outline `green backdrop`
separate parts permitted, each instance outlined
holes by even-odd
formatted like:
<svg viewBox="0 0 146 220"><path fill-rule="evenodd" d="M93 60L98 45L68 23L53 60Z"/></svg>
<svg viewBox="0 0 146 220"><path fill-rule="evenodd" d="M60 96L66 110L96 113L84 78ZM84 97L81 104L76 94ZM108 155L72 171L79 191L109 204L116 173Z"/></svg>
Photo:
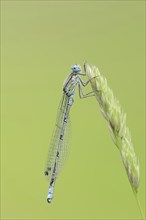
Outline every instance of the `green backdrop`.
<svg viewBox="0 0 146 220"><path fill-rule="evenodd" d="M119 154L109 135L107 123L100 113L96 99L92 98L80 100L77 92L74 104L71 110L72 135L68 159L63 170L57 179L54 199L51 204L46 203L46 199L49 183L43 174L47 158L49 145L55 123L57 110L62 93L62 84L70 72L70 65L77 63L82 65L85 59L91 64L97 65L101 73L105 75L111 88L127 114L127 124L131 131L133 143L140 162L141 177L139 191L139 199L144 214L145 200L145 152L144 139L145 133L144 118L144 99L145 79L144 70L145 65L144 42L145 38L144 34L145 20L144 1L27 1L1 1L1 45L2 111L2 134L1 157L1 219L117 219L141 219L140 213ZM90 91L90 87L85 91Z"/></svg>

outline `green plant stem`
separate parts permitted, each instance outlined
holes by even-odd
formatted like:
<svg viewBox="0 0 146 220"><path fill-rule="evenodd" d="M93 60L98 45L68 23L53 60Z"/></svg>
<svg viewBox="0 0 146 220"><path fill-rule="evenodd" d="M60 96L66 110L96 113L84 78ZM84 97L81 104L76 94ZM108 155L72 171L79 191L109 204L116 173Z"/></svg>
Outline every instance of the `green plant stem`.
<svg viewBox="0 0 146 220"><path fill-rule="evenodd" d="M143 220L145 220L143 212L141 206L138 196L138 195L133 189L134 196L136 200L140 213Z"/></svg>

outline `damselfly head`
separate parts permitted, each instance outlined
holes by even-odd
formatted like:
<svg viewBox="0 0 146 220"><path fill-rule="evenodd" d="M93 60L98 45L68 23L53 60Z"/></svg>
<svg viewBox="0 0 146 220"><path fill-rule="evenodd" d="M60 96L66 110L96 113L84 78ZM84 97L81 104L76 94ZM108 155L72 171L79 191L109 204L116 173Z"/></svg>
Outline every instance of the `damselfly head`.
<svg viewBox="0 0 146 220"><path fill-rule="evenodd" d="M73 72L73 73L77 73L81 71L81 67L78 65L76 64L71 67L71 68Z"/></svg>

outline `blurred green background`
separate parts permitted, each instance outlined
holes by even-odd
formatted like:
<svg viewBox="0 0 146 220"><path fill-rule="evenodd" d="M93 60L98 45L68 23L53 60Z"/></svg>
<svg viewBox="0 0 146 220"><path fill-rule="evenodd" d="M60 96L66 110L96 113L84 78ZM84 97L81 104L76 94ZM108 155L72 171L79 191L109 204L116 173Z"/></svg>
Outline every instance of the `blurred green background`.
<svg viewBox="0 0 146 220"><path fill-rule="evenodd" d="M120 157L119 152L113 143L109 135L107 124L100 112L95 97L80 100L77 92L74 104L71 110L72 136L69 156L64 168L57 179L54 199L50 206L46 201L49 183L43 174L47 158L49 145L55 123L57 110L62 93L62 85L70 71L70 65L77 63L82 65L85 59L91 64L97 65L101 73L105 75L111 88L127 114L127 124L131 131L133 144L140 163L141 180L138 194L142 209L145 214L145 148L144 143L145 129L144 122L145 104L144 100L145 78L144 69L145 65L144 42L144 29L145 25L144 14L144 1L1 1L1 47L2 57L1 61L2 93L2 135L1 158L1 219L141 219L140 213Z"/></svg>

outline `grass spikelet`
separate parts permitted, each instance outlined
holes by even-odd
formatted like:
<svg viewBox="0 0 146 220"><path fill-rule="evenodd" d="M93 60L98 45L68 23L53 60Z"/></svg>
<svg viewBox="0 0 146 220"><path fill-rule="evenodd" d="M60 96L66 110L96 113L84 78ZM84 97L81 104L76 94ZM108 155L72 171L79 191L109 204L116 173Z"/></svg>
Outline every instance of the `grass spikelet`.
<svg viewBox="0 0 146 220"><path fill-rule="evenodd" d="M91 86L94 92L100 108L102 114L106 120L107 120L110 133L113 141L119 150L121 155L122 160L125 168L131 185L134 192L135 193L137 193L139 185L140 172L139 167L139 162L137 157L135 153L133 145L131 141L131 137L129 129L126 124L126 115L120 105L118 100L115 97L112 91L108 86L106 78L102 75L100 73L97 67L95 66L90 66L89 64L85 64L85 71L87 75L90 80Z"/></svg>

